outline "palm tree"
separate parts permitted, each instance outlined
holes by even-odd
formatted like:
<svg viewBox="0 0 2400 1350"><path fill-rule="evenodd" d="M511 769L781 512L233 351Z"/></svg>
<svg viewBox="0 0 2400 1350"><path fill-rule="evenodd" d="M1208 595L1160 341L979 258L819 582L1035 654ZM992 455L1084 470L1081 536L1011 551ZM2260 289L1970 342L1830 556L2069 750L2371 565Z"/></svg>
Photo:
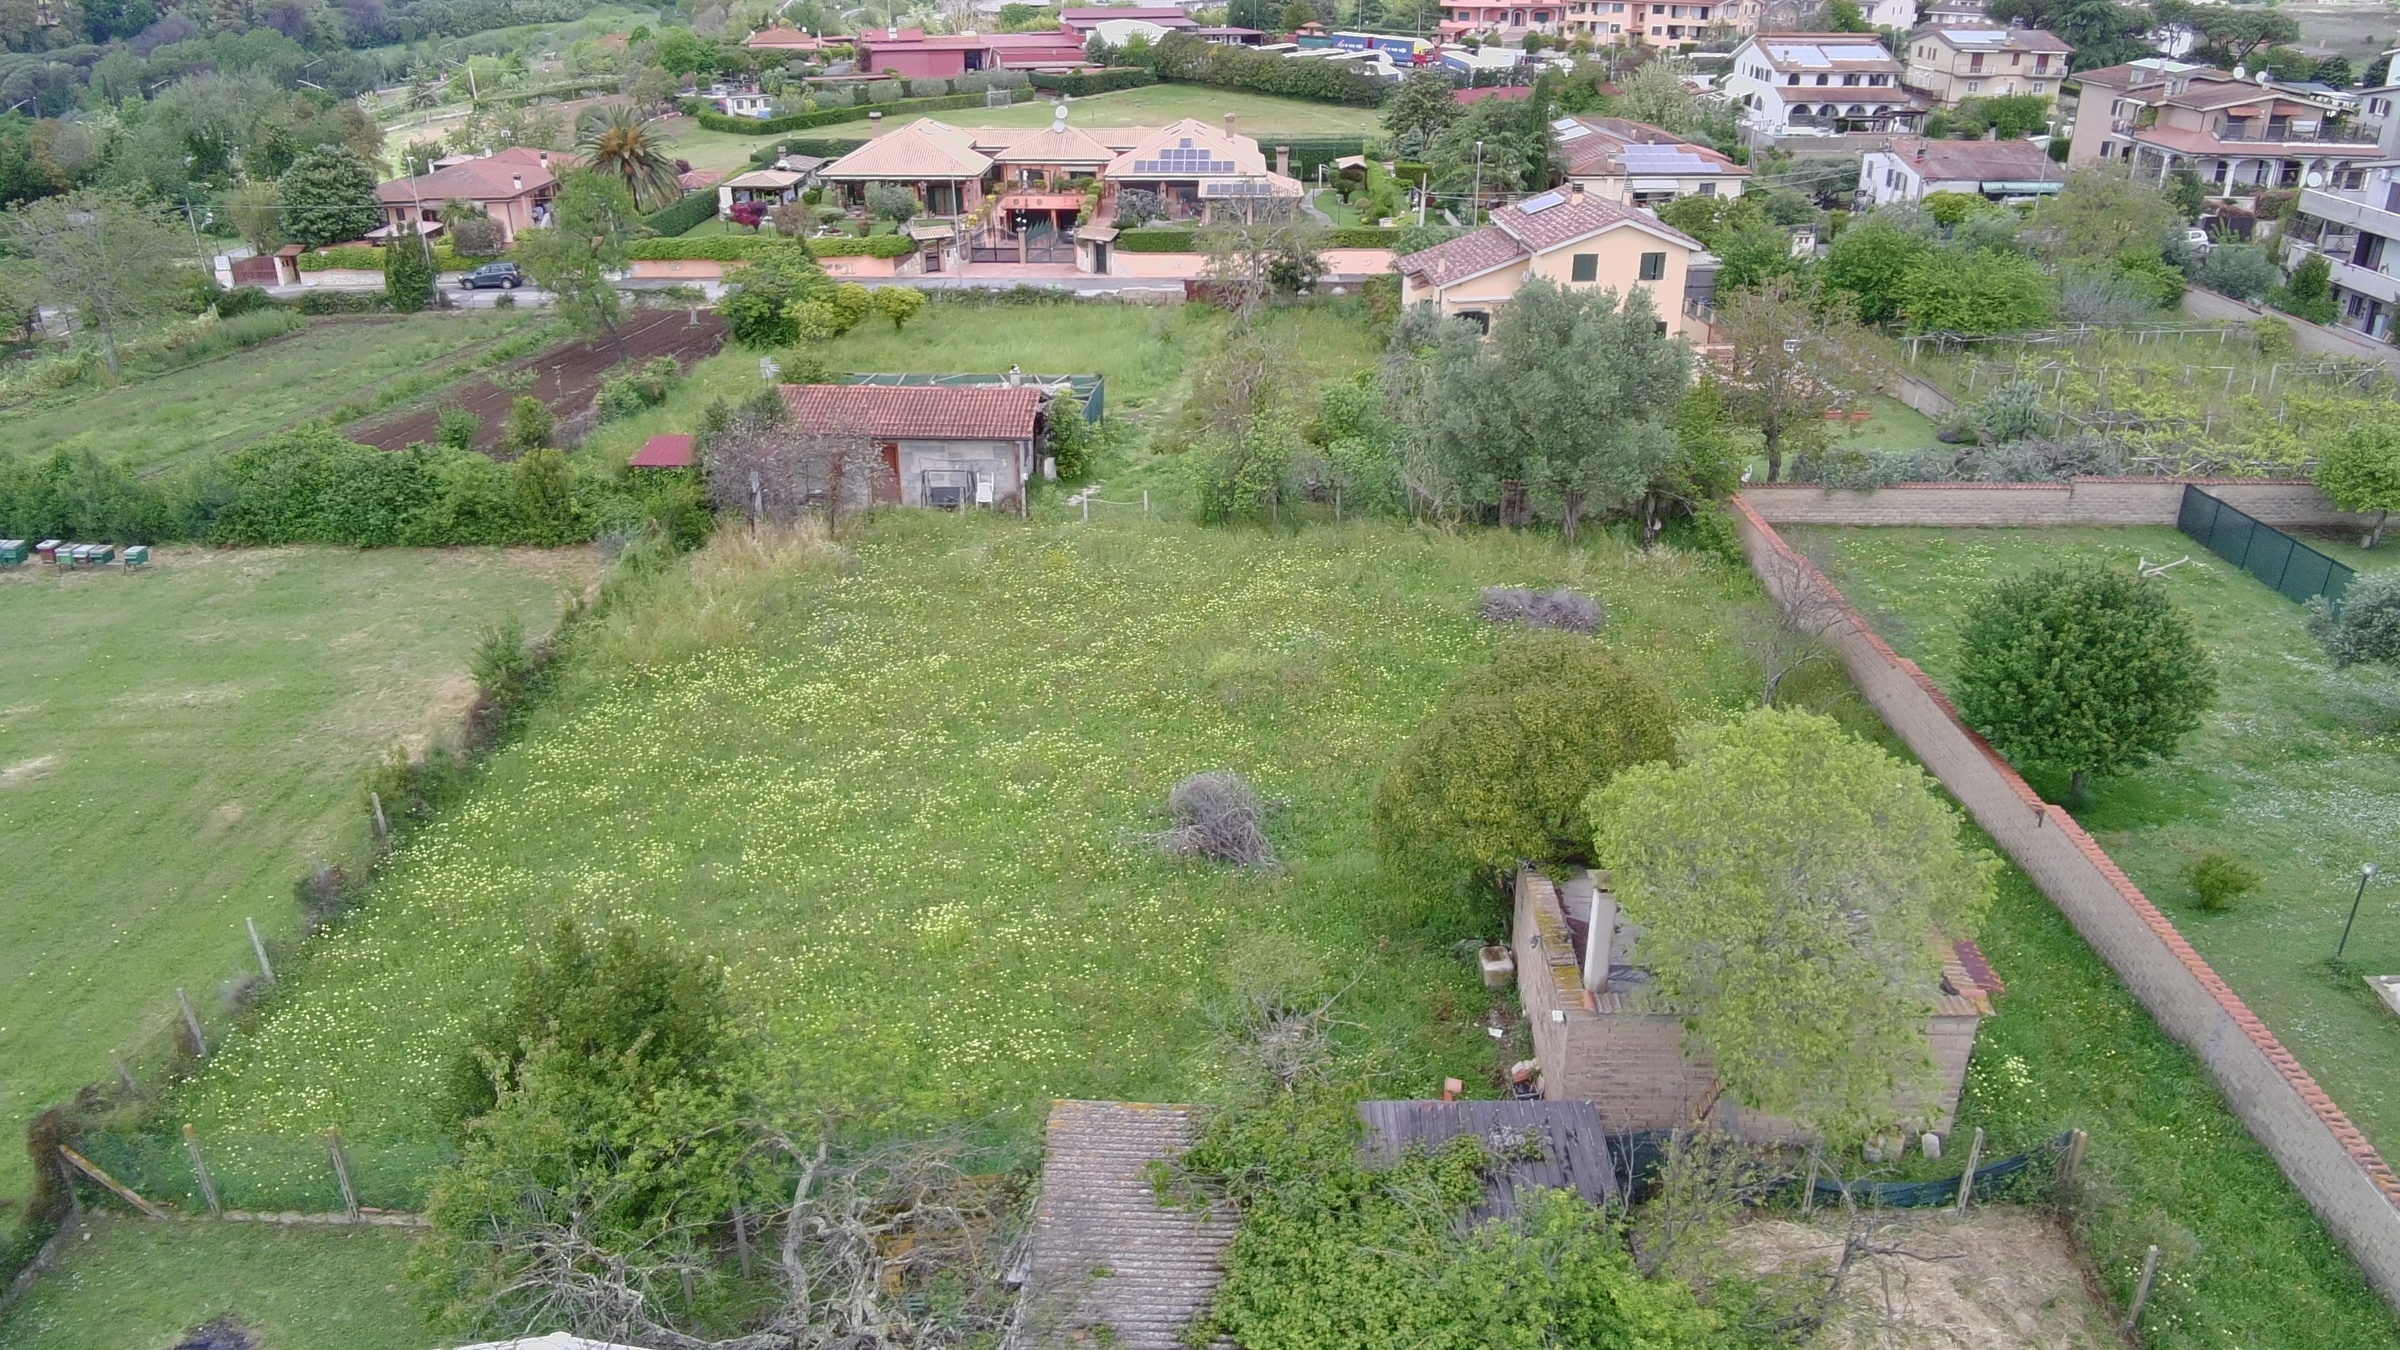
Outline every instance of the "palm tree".
<svg viewBox="0 0 2400 1350"><path fill-rule="evenodd" d="M682 196L675 163L664 153L652 129L655 123L638 115L628 104L590 106L578 119L576 148L585 154L590 169L622 182L643 210L658 210Z"/></svg>

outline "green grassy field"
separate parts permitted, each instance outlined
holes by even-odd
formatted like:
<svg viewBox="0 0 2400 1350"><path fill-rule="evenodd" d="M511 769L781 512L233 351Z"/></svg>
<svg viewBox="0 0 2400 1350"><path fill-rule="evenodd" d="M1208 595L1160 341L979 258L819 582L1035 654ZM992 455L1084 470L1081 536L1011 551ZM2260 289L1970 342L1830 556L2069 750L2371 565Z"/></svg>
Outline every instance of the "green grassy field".
<svg viewBox="0 0 2400 1350"><path fill-rule="evenodd" d="M426 1326L427 1302L403 1273L411 1237L392 1229L277 1228L261 1224L160 1224L104 1216L90 1224L90 1241L76 1243L60 1272L42 1278L0 1331L10 1350L162 1350L210 1319L226 1316L254 1333L259 1350L421 1350L435 1339Z"/></svg>
<svg viewBox="0 0 2400 1350"><path fill-rule="evenodd" d="M1221 126L1226 114L1235 114L1237 129L1271 147L1273 136L1303 137L1368 136L1380 131L1380 111L1287 99L1268 95L1189 84L1162 84L1075 99L1071 105L1070 124L1087 127L1161 126L1183 118L1198 118ZM747 136L704 129L691 118L671 118L666 141L668 152L700 169L730 170L746 166L756 148L795 137L865 137L871 108L859 108L857 119L782 135ZM1019 90L1011 108L966 108L927 114L900 114L900 123L926 115L955 126L1037 127L1051 124L1053 101L1035 91Z"/></svg>
<svg viewBox="0 0 2400 1350"><path fill-rule="evenodd" d="M1941 680L1955 670L1955 629L1963 606L1994 580L2063 559L2131 570L2137 559L2195 558L2162 579L2216 658L2222 684L2218 707L2174 759L2098 784L2093 803L2076 811L2114 857L2388 1155L2400 1154L2400 1026L2365 989L2361 976L2400 969L2400 884L2370 889L2342 970L2328 966L2363 861L2390 861L2400 832L2400 677L2364 667L2336 673L2301 630L2301 608L2164 527L2120 530L1798 531L1799 541L1834 548L1834 575L1896 647ZM2232 851L2266 873L2263 891L2225 914L2201 911L2179 874L2186 862L2211 848ZM2066 786L2035 775L2034 784L2054 801Z"/></svg>
<svg viewBox="0 0 2400 1350"><path fill-rule="evenodd" d="M777 577L748 637L626 670L601 647L573 664L573 695L496 761L470 800L398 857L359 918L315 953L253 1030L232 1040L180 1106L231 1157L245 1138L341 1126L363 1143L433 1137L430 1102L464 1026L503 984L517 950L557 914L655 925L719 952L763 1025L787 1106L1031 1130L1054 1095L1174 1099L1209 1090L1205 1008L1247 953L1271 946L1358 981L1346 1002L1363 1038L1388 1047L1395 1091L1431 1091L1447 1073L1489 1082L1497 1053L1471 1020L1489 1000L1443 934L1419 934L1391 905L1367 851L1364 813L1381 765L1443 686L1492 641L1470 610L1483 584L1576 584L1608 597L1613 642L1677 687L1696 714L1734 705L1749 679L1720 629L1749 583L1724 565L1679 555L1645 561L1612 540L1572 553L1543 538L1357 525L1284 539L1139 521L1083 527L1059 509L1033 520L892 515L874 522L839 566L796 567ZM1171 863L1140 842L1178 778L1228 766L1293 804L1280 834L1289 869L1260 876ZM730 601L674 596L666 615L701 614Z"/></svg>
<svg viewBox="0 0 2400 1350"><path fill-rule="evenodd" d="M280 428L350 403L406 395L410 400L430 394L450 377L444 372L474 361L489 345L548 326L538 311L476 311L368 318L321 318L289 337L173 371L104 389L79 388L7 408L8 447L32 454L91 449L107 459L143 470L235 450Z"/></svg>
<svg viewBox="0 0 2400 1350"><path fill-rule="evenodd" d="M109 1074L112 1047L131 1052L173 1014L175 987L186 986L205 1018L221 1023L217 984L251 966L244 917L278 940L299 930L291 886L314 857L345 858L362 840L358 781L388 746L450 727L472 693L463 671L475 624L508 609L538 628L556 613L561 585L584 586L596 568L589 552L267 550L243 552L166 549L146 573L0 573L0 631L14 635L0 709L0 1111L13 1130L41 1107ZM23 1148L0 1149L0 1198L24 1193L28 1162Z"/></svg>

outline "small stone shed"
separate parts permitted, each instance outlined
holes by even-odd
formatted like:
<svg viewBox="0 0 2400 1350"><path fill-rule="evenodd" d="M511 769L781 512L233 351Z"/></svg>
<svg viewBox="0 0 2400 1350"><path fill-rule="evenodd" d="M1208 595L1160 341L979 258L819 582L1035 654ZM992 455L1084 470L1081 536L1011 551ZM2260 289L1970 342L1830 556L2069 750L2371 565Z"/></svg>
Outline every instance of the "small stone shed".
<svg viewBox="0 0 2400 1350"><path fill-rule="evenodd" d="M1025 487L1035 467L1048 402L1042 390L1030 387L880 386L872 385L784 385L781 392L798 428L810 434L855 436L870 442L883 459L884 472L874 488L877 503L915 506L1021 508Z"/></svg>
<svg viewBox="0 0 2400 1350"><path fill-rule="evenodd" d="M1529 866L1516 876L1512 946L1521 1001L1530 1022L1544 1099L1590 1100L1609 1132L1686 1128L1703 1112L1720 1127L1758 1142L1798 1142L1805 1133L1787 1119L1745 1109L1727 1095L1709 1099L1717 1075L1712 1064L1687 1052L1681 1015L1657 996L1639 962L1639 930L1624 920L1602 874L1578 872L1560 884ZM1944 949L1944 972L1928 1027L1937 1073L1932 1101L1899 1103L1902 1111L1948 1133L1980 1023L2001 986L1972 942L1959 942ZM1594 916L1604 938L1591 942Z"/></svg>

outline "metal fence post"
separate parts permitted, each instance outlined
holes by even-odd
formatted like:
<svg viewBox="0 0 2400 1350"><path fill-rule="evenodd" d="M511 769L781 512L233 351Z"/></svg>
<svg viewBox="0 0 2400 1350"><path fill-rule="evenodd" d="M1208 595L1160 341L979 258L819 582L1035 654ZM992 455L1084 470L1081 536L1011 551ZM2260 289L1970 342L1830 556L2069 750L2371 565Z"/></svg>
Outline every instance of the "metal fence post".
<svg viewBox="0 0 2400 1350"><path fill-rule="evenodd" d="M337 1126L325 1131L325 1139L330 1163L335 1174L347 1216L353 1224L361 1221L361 1211L341 1133Z"/></svg>
<svg viewBox="0 0 2400 1350"><path fill-rule="evenodd" d="M206 1163L196 1127L187 1121L182 1128L185 1145L204 1199L212 1216L221 1218L223 1212L219 1194L214 1184L212 1175Z"/></svg>

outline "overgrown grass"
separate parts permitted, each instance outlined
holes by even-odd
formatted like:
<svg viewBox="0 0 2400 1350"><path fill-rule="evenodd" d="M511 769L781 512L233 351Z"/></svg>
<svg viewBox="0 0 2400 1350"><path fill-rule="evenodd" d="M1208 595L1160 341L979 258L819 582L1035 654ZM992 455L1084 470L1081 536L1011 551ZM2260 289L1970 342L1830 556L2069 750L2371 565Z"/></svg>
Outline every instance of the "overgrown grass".
<svg viewBox="0 0 2400 1350"><path fill-rule="evenodd" d="M1751 583L1728 565L1674 553L1646 559L1610 538L1573 553L1545 538L1487 533L1456 537L1378 522L1279 538L1155 523L1081 526L1060 514L1030 522L899 513L878 519L839 558L820 548L763 552L774 574L751 586L706 555L646 600L667 616L726 612L726 620L644 633L595 624L568 662L563 701L494 761L465 804L403 851L355 919L296 971L255 1028L233 1039L178 1107L232 1158L253 1138L343 1126L361 1145L434 1136L431 1100L468 1023L498 992L522 944L558 914L650 925L719 952L762 1027L785 1111L870 1116L890 1125L964 1121L1028 1133L1055 1095L1173 1099L1211 1090L1207 1008L1248 952L1277 947L1352 979L1344 1005L1360 1039L1388 1048L1392 1092L1431 1093L1448 1074L1492 1083L1500 1053L1472 1021L1491 999L1452 948L1465 921L1408 913L1374 873L1364 812L1382 764L1443 687L1493 640L1470 612L1484 584L1572 585L1609 599L1609 639L1708 716L1745 699L1750 679L1723 626ZM1265 876L1166 861L1144 842L1174 781L1215 767L1239 770L1291 806L1277 832L1289 869Z"/></svg>
<svg viewBox="0 0 2400 1350"><path fill-rule="evenodd" d="M0 1151L0 1198L24 1194L29 1164L17 1134L38 1109L110 1074L110 1049L132 1053L173 1015L175 988L187 987L203 1017L221 1028L218 983L253 966L243 920L254 916L272 941L299 931L291 886L315 856L342 859L364 839L359 781L389 745L449 726L472 692L463 674L476 623L511 610L538 632L557 611L560 584L584 585L595 569L589 552L271 550L242 552L162 549L148 572L0 573L0 633L9 633L7 691L0 694L0 1057L0 1117L12 1141ZM13 1210L0 1207L0 1239L13 1227Z"/></svg>
<svg viewBox="0 0 2400 1350"><path fill-rule="evenodd" d="M2074 1127L2091 1137L2072 1221L2086 1255L2119 1309L2129 1306L2149 1244L2162 1249L2160 1272L2142 1325L2143 1345L2162 1350L2233 1346L2307 1346L2338 1350L2400 1347L2400 1326L2267 1154L2234 1117L2195 1056L2170 1040L2052 904L2015 867L2009 867L1979 941L2009 989L1980 1033L1956 1128L1988 1130L1987 1155L2017 1152Z"/></svg>
<svg viewBox="0 0 2400 1350"><path fill-rule="evenodd" d="M2129 570L2144 556L2155 562L2193 557L2161 578L2216 660L2222 685L2217 708L2175 758L2097 785L2092 803L2071 809L2387 1154L2400 1155L2399 1023L2367 992L2361 976L2400 968L2400 885L2371 886L2347 953L2350 970L2328 968L2363 862L2388 859L2400 835L2400 677L2365 666L2337 672L2303 633L2299 608L2172 529L2121 530L1851 530L1832 537L1837 578L1897 647L1942 680L1955 671L1955 626L1965 604L1998 579L2060 561ZM2267 874L2262 890L2224 914L2204 911L2180 874L2187 863L2212 848L2234 853ZM2061 800L2066 783L2030 775L2049 800ZM1826 535L1802 530L1803 543Z"/></svg>
<svg viewBox="0 0 2400 1350"><path fill-rule="evenodd" d="M355 404L358 411L430 392L471 366L494 343L548 329L540 311L478 310L365 319L311 319L306 332L105 388L80 385L6 409L7 448L45 456L55 449L94 451L105 459L143 470L237 449L286 425Z"/></svg>
<svg viewBox="0 0 2400 1350"><path fill-rule="evenodd" d="M178 1344L187 1331L218 1316L230 1316L272 1350L421 1350L429 1341L427 1299L404 1273L411 1237L393 1229L279 1228L257 1224L161 1224L103 1217L91 1225L91 1239L73 1244L61 1269L44 1277L0 1330L0 1339L14 1350L141 1350Z"/></svg>

